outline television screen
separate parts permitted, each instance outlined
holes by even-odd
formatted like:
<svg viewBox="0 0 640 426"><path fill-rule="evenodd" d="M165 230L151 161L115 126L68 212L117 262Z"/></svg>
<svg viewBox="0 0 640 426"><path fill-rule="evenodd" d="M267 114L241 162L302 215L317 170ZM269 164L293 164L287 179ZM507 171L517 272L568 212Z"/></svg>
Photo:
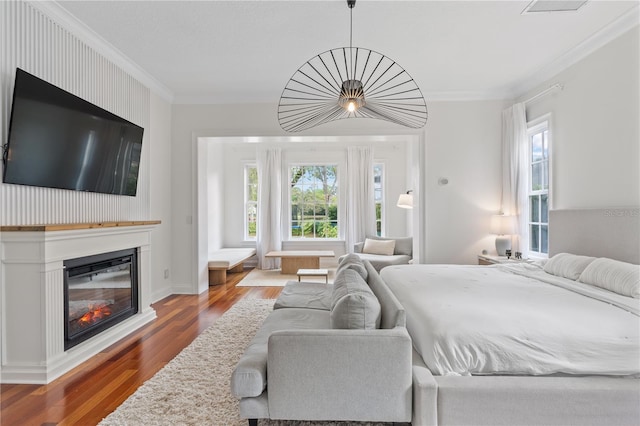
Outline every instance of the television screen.
<svg viewBox="0 0 640 426"><path fill-rule="evenodd" d="M30 74L17 68L8 140L4 160L3 182L5 183L134 196L136 193L143 134L143 128L132 123Z"/></svg>

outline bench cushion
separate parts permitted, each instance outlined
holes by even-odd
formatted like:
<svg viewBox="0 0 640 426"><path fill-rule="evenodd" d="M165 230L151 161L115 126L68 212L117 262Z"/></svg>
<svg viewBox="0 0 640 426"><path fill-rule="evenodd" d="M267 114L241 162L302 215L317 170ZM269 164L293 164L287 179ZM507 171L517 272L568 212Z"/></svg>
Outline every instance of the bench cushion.
<svg viewBox="0 0 640 426"><path fill-rule="evenodd" d="M209 256L208 269L230 269L246 260L256 254L256 248L223 248L212 252Z"/></svg>
<svg viewBox="0 0 640 426"><path fill-rule="evenodd" d="M237 397L257 397L266 389L267 378L268 342L269 337L274 331L285 330L330 329L329 312L315 309L303 309L292 308L274 310L266 319L238 362L231 378L231 391Z"/></svg>

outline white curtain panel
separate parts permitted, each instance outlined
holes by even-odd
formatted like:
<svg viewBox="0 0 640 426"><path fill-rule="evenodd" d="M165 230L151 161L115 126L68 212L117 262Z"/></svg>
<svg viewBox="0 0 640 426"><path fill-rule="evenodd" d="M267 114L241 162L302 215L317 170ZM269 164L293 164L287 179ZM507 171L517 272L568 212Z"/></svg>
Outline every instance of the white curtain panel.
<svg viewBox="0 0 640 426"><path fill-rule="evenodd" d="M346 174L346 220L345 233L346 249L349 253L353 252L353 247L355 243L364 241L366 235L376 235L375 218L374 189L373 160L373 150L369 147L348 147L347 151Z"/></svg>
<svg viewBox="0 0 640 426"><path fill-rule="evenodd" d="M505 215L516 215L516 233L512 239L512 250L522 252L525 258L528 254L528 233L527 229L528 223L527 199L528 171L528 147L525 103L518 103L503 111L502 118L502 159L503 163L502 196L502 210Z"/></svg>
<svg viewBox="0 0 640 426"><path fill-rule="evenodd" d="M282 246L282 155L280 147L258 150L257 157L258 187L258 214L257 247L258 269L278 269L280 265L280 258L264 258L269 251L280 251Z"/></svg>

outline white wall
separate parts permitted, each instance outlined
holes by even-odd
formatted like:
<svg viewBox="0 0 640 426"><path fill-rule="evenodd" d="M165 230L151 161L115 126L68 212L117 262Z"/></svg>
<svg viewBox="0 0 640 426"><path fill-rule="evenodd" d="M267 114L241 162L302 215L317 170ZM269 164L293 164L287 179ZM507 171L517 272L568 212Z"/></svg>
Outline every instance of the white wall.
<svg viewBox="0 0 640 426"><path fill-rule="evenodd" d="M151 234L151 277L152 301L154 302L172 294L171 281L171 262L172 256L171 233L171 207L172 203L171 184L172 169L171 152L171 133L170 129L171 117L171 103L151 92L149 138L151 147L150 152L150 218L161 221L161 225L157 226Z"/></svg>
<svg viewBox="0 0 640 426"><path fill-rule="evenodd" d="M527 119L532 120L546 113L552 113L552 175L551 187L552 209L639 206L640 202L640 124L639 89L640 73L639 67L640 37L638 26L562 72L521 98L525 99L556 82L562 84L564 89L527 105Z"/></svg>
<svg viewBox="0 0 640 426"><path fill-rule="evenodd" d="M430 104L430 113L426 134L426 152L427 166L425 187L426 191L427 227L425 245L427 263L449 263L472 264L477 263L477 256L482 250L495 251L495 236L489 234L490 216L499 212L501 191L501 112L504 107L503 101L483 102L439 102ZM441 178L447 178L449 183L443 186L438 183Z"/></svg>
<svg viewBox="0 0 640 426"><path fill-rule="evenodd" d="M208 143L208 159L205 172L207 176L208 211L207 216L209 224L208 235L208 250L210 251L225 247L241 247L237 242L227 242L225 230L233 227L234 222L242 219L242 212L237 208L230 210L228 196L231 186L236 191L242 193L243 189L242 180L236 183L237 176L227 172L230 160L226 154L225 145L218 143ZM235 163L235 169L242 168L239 164ZM237 172L242 170L233 170Z"/></svg>

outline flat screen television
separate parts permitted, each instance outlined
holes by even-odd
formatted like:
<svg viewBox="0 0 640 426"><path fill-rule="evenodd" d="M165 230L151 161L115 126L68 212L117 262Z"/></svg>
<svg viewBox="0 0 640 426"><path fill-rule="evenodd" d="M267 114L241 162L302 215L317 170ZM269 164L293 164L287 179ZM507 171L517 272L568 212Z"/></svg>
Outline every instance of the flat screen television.
<svg viewBox="0 0 640 426"><path fill-rule="evenodd" d="M143 128L109 112L24 71L17 68L8 138L3 157L4 162L3 183L133 196L136 195L143 134Z"/></svg>

